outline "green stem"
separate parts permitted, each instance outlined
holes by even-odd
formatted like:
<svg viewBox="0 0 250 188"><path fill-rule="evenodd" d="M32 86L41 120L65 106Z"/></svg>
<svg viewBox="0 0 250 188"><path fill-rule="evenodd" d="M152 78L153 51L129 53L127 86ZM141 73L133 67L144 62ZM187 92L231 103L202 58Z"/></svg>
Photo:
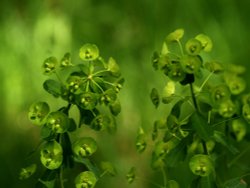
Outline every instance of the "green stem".
<svg viewBox="0 0 250 188"><path fill-rule="evenodd" d="M60 179L60 187L63 188L64 188L63 179L63 167L61 165L60 170L60 175L59 173Z"/></svg>
<svg viewBox="0 0 250 188"><path fill-rule="evenodd" d="M91 81L100 89L103 94L104 92L104 91L100 85L92 79Z"/></svg>
<svg viewBox="0 0 250 188"><path fill-rule="evenodd" d="M177 40L177 42L179 46L181 53L182 57L184 54L184 53L182 45L180 41L181 40Z"/></svg>
<svg viewBox="0 0 250 188"><path fill-rule="evenodd" d="M198 111L198 107L197 102L196 100L194 91L192 83L190 83L190 87L191 93L192 98L195 109Z"/></svg>
<svg viewBox="0 0 250 188"><path fill-rule="evenodd" d="M163 166L161 169L163 177L163 184L164 188L167 188L167 175L165 170Z"/></svg>
<svg viewBox="0 0 250 188"><path fill-rule="evenodd" d="M59 171L59 175L60 187L63 188L64 188L63 179L63 168L62 164ZM61 134L60 133L59 141L62 146L63 138L62 139L63 135Z"/></svg>
<svg viewBox="0 0 250 188"><path fill-rule="evenodd" d="M99 71L98 71L92 74L92 76L95 76L101 73L108 72L110 71L106 70L101 70Z"/></svg>

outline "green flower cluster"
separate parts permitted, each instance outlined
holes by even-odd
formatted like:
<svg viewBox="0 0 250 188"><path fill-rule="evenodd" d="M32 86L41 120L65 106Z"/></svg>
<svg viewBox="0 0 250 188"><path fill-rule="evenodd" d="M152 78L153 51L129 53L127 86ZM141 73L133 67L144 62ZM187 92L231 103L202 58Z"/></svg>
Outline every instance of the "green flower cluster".
<svg viewBox="0 0 250 188"><path fill-rule="evenodd" d="M78 64L73 64L69 53L65 54L60 61L55 57L49 57L42 63L43 74L57 78L55 79L48 78L43 85L44 89L55 97L63 99L67 102L67 106L64 106L52 112L47 102L37 102L31 105L29 110L28 117L33 124L41 127L41 135L43 142L40 152L41 163L48 169L43 176L48 177L54 172L59 174L60 178L63 168L72 167L74 163L84 164L88 170L81 173L75 178L75 187L93 188L100 177L100 170L111 175L115 175L115 171L111 163L106 162L104 166L102 163L100 169L93 164L90 158L98 149L96 140L90 136L81 137L71 144L70 134L79 130L83 124L96 131L106 130L112 134L116 129L116 121L115 117L121 112L121 105L117 95L122 87L124 80L121 76L120 70L118 65L112 57L106 62L99 54L99 50L97 46L93 44L85 44L80 48L79 55L82 62ZM36 171L34 166L23 168L20 174L20 179L25 179L29 177ZM70 117L69 112L74 105L80 112L79 123L76 123L74 118ZM37 183L43 184L49 183L55 183L57 176L52 180L43 179ZM65 181L61 178L61 184Z"/></svg>
<svg viewBox="0 0 250 188"><path fill-rule="evenodd" d="M160 104L165 104L170 111L161 119L155 121L152 130L151 135L153 142L151 166L154 170L161 169L163 172L183 166L182 170L186 172L189 165L189 172L197 176L190 175L191 181L188 182L190 187L206 187L203 182L209 182L210 185L217 186L216 170L218 163L217 158L222 157L221 148L226 149L229 153L235 155L238 151L237 144L245 140L250 120L250 94L244 94L246 87L246 83L242 76L245 70L242 66L231 64L223 64L215 60L209 60L207 53L211 51L213 45L211 39L204 34L200 34L188 40L183 45L184 29L177 29L166 37L160 53L154 51L152 62L154 69L162 71L167 78L167 82L160 93L157 88L153 88L150 95L152 102L157 109ZM148 140L146 133L142 132L140 127L136 141L136 145L138 152L145 151ZM171 179L165 182L166 186Z"/></svg>

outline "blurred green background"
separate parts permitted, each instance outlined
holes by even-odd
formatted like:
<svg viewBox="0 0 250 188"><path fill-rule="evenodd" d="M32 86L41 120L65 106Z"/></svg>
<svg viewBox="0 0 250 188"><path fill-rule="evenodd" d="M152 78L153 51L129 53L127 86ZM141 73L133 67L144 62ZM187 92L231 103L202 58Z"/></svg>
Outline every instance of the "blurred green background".
<svg viewBox="0 0 250 188"><path fill-rule="evenodd" d="M95 0L76 0L72 1L62 0L1 0L0 5L0 118L1 123L0 136L0 187L21 188L33 187L35 179L39 174L35 175L33 179L25 181L18 181L18 175L20 168L39 159L39 156L26 160L27 154L35 148L39 142L39 128L32 126L27 119L27 111L31 103L40 100L47 100L55 106L60 105L62 101L52 97L42 89L42 83L46 78L41 71L41 64L46 57L53 55L61 58L65 52L71 52L75 60L79 62L78 51L82 44L88 42L97 44L104 59L113 56L120 65L123 74L126 80L125 85L120 95L123 110L118 119L118 131L116 135L100 135L101 144L100 154L97 158L113 161L117 167L119 174L117 178L107 178L98 183L96 187L118 187L123 188L132 187L153 187L142 181L138 181L134 184L129 186L126 182L124 177L127 171L131 166L136 165L141 176L146 179L151 175L147 153L141 155L137 154L133 145L136 132L139 126L143 126L146 130L150 130L152 123L160 114L156 112L148 97L152 86L164 84L164 78L153 71L151 64L151 56L154 50L159 50L166 35L177 28L185 28L186 37L191 37L203 32L210 36L214 43L214 48L210 56L226 63L237 63L245 65L250 70L249 60L250 44L250 25L249 21L250 11L250 1L244 0L237 1L233 0L122 0L99 1ZM250 77L245 78L250 82Z"/></svg>

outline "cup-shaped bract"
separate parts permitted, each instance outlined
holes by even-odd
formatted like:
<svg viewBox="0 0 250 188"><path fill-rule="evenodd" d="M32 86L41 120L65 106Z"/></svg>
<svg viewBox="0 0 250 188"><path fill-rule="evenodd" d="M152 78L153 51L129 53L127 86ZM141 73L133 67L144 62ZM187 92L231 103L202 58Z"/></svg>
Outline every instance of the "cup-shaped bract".
<svg viewBox="0 0 250 188"><path fill-rule="evenodd" d="M67 90L71 93L77 94L81 93L84 88L83 87L83 80L80 76L72 75L70 76L69 76L66 82L66 86Z"/></svg>
<svg viewBox="0 0 250 188"><path fill-rule="evenodd" d="M229 118L233 116L236 112L236 105L231 101L233 100L228 99L230 100L225 101L221 103L220 103L218 111L221 116L225 118Z"/></svg>
<svg viewBox="0 0 250 188"><path fill-rule="evenodd" d="M225 79L228 86L232 95L238 95L243 92L246 88L246 83L244 79L240 77L236 76L231 76L233 75L229 74L228 75Z"/></svg>
<svg viewBox="0 0 250 188"><path fill-rule="evenodd" d="M245 136L247 132L247 129L245 121L244 121L241 119L236 119L232 121L232 129L235 135L236 139L238 142L242 140Z"/></svg>
<svg viewBox="0 0 250 188"><path fill-rule="evenodd" d="M119 76L120 74L120 69L114 58L110 57L108 61L107 67L108 71L110 71L113 76Z"/></svg>
<svg viewBox="0 0 250 188"><path fill-rule="evenodd" d="M224 84L220 84L216 86L212 89L211 94L212 100L214 104L215 105L219 105L221 103L230 99L231 95L229 88L228 89L227 85Z"/></svg>
<svg viewBox="0 0 250 188"><path fill-rule="evenodd" d="M53 141L49 141L46 143L41 147L40 156L41 161L44 166L49 169L52 170L59 168L61 166L63 159L63 151L62 147L59 143L54 140Z"/></svg>
<svg viewBox="0 0 250 188"><path fill-rule="evenodd" d="M181 61L181 65L183 69L186 73L191 74L198 73L198 71L199 71L202 64L200 57L196 56L186 55L182 57Z"/></svg>
<svg viewBox="0 0 250 188"><path fill-rule="evenodd" d="M47 75L49 75L55 72L56 69L58 65L58 61L56 57L52 56L53 57L50 57L46 59L45 60L43 63L42 67L43 69L43 73Z"/></svg>
<svg viewBox="0 0 250 188"><path fill-rule="evenodd" d="M192 157L189 162L189 166L191 170L195 175L203 176L208 176L209 174L213 172L214 168L213 162L211 158L207 155L201 154L197 154Z"/></svg>
<svg viewBox="0 0 250 188"><path fill-rule="evenodd" d="M249 123L250 123L250 105L247 103L243 105L242 110L242 114L244 119Z"/></svg>
<svg viewBox="0 0 250 188"><path fill-rule="evenodd" d="M202 48L202 45L200 41L194 38L192 38L188 40L185 45L186 52L190 55L198 55L200 52Z"/></svg>
<svg viewBox="0 0 250 188"><path fill-rule="evenodd" d="M93 138L89 137L82 137L73 144L73 151L76 156L83 157L88 157L92 155L92 154L96 152L97 148L97 144L95 140Z"/></svg>
<svg viewBox="0 0 250 188"><path fill-rule="evenodd" d="M81 172L75 179L75 184L76 188L94 188L95 185L97 181L97 179L95 175L92 171L84 171L86 172Z"/></svg>
<svg viewBox="0 0 250 188"><path fill-rule="evenodd" d="M67 67L72 66L71 57L70 53L65 53L65 54L61 60L60 62L60 66L63 67Z"/></svg>
<svg viewBox="0 0 250 188"><path fill-rule="evenodd" d="M115 101L117 98L117 94L115 90L113 89L108 89L101 95L100 99L101 103L103 103L107 105L111 103L115 102Z"/></svg>
<svg viewBox="0 0 250 188"><path fill-rule="evenodd" d="M109 127L110 122L111 124L111 119L106 115L101 114L97 116L92 120L90 127L95 130L97 131L101 131L107 129L105 128Z"/></svg>
<svg viewBox="0 0 250 188"><path fill-rule="evenodd" d="M207 35L203 34L200 34L196 36L195 39L198 39L196 40L200 41L201 45L202 45L202 49L206 52L212 51L211 50L213 46L212 41Z"/></svg>
<svg viewBox="0 0 250 188"><path fill-rule="evenodd" d="M27 168L22 168L19 175L19 179L21 180L26 179L33 175L35 172L37 168L37 165L36 164L32 164L32 165L25 167Z"/></svg>
<svg viewBox="0 0 250 188"><path fill-rule="evenodd" d="M183 37L184 33L184 29L180 28L178 29L177 29L169 34L168 35L166 38L166 42L174 42L178 41Z"/></svg>
<svg viewBox="0 0 250 188"><path fill-rule="evenodd" d="M99 51L98 47L94 44L91 44L87 43L88 44L83 45L80 49L79 55L82 60L87 61L92 61L98 58L99 56Z"/></svg>
<svg viewBox="0 0 250 188"><path fill-rule="evenodd" d="M45 102L37 102L33 104L32 104L29 109L28 116L31 122L35 125L41 125L45 123L46 117L49 112L50 109L48 104Z"/></svg>
<svg viewBox="0 0 250 188"><path fill-rule="evenodd" d="M52 112L48 115L47 120L46 126L52 130L52 132L57 133L62 133L66 132L69 126L69 119L67 115L60 111L55 111L57 112Z"/></svg>
<svg viewBox="0 0 250 188"><path fill-rule="evenodd" d="M172 80L178 82L183 81L186 75L186 74L183 69L180 63L181 62L174 61L176 62L172 62L172 63L168 68L168 72L165 72L166 75Z"/></svg>
<svg viewBox="0 0 250 188"><path fill-rule="evenodd" d="M87 92L83 93L77 96L76 99L78 105L82 108L87 110L91 110L95 108L97 104L98 100L98 96L94 93L90 92Z"/></svg>

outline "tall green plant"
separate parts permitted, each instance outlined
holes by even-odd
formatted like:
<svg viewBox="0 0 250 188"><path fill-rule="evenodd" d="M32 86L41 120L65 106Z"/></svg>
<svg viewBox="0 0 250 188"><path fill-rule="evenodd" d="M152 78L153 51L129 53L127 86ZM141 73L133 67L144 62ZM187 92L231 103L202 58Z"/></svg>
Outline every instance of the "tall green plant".
<svg viewBox="0 0 250 188"><path fill-rule="evenodd" d="M44 82L43 88L55 98L60 98L66 101L66 105L52 110L47 102L41 101L35 103L30 107L28 116L31 122L35 125L41 128L40 162L45 168L44 173L38 181L35 187L59 187L63 188L67 177L63 176L65 169L75 167L77 163L82 165L82 171L76 177L74 183L76 188L93 188L100 177L106 174L115 175L116 172L112 164L108 162L103 162L98 166L92 157L98 148L98 143L94 138L83 131L84 125L96 131L107 131L111 133L116 130L116 116L121 112L121 106L117 95L122 87L124 80L121 76L118 64L112 57L106 62L99 54L99 50L97 46L93 44L86 44L81 47L79 54L82 62L78 64L72 64L70 53L66 53L60 61L55 57L50 57L45 60L42 66L44 74L51 77ZM20 173L20 179L25 179L30 177L36 170L37 164L34 164L22 169ZM79 113L79 119L76 123L76 115L72 116L70 112L72 108L77 108ZM84 136L76 139L73 143L71 140L72 134L80 132ZM71 186L73 188L73 181Z"/></svg>
<svg viewBox="0 0 250 188"><path fill-rule="evenodd" d="M140 154L147 148L148 143L153 141L151 164L153 169L162 173L164 181L160 184L153 183L154 187L168 188L187 187L193 188L198 187L204 188L221 187L233 188L238 187L247 187L244 177L250 174L248 168L244 168L244 162L240 169L237 177L232 179L230 172L237 163L240 167L240 157L249 149L249 147L242 149L242 144L248 144L249 139L250 105L250 95L242 93L246 90L246 83L242 76L245 71L244 67L231 64L223 64L215 60L210 60L208 54L212 49L213 45L211 39L204 34L200 34L190 39L183 43L184 29L178 29L166 36L160 53L156 52L153 55L152 61L154 69L167 77L167 82L159 92L159 88L153 88L150 95L152 102L157 109L160 105L164 105L169 111L161 119L155 120L151 134L152 141L150 141L148 135L140 127L136 141L136 148ZM132 168L127 175L128 182L131 183L136 179L136 173L135 168Z"/></svg>

